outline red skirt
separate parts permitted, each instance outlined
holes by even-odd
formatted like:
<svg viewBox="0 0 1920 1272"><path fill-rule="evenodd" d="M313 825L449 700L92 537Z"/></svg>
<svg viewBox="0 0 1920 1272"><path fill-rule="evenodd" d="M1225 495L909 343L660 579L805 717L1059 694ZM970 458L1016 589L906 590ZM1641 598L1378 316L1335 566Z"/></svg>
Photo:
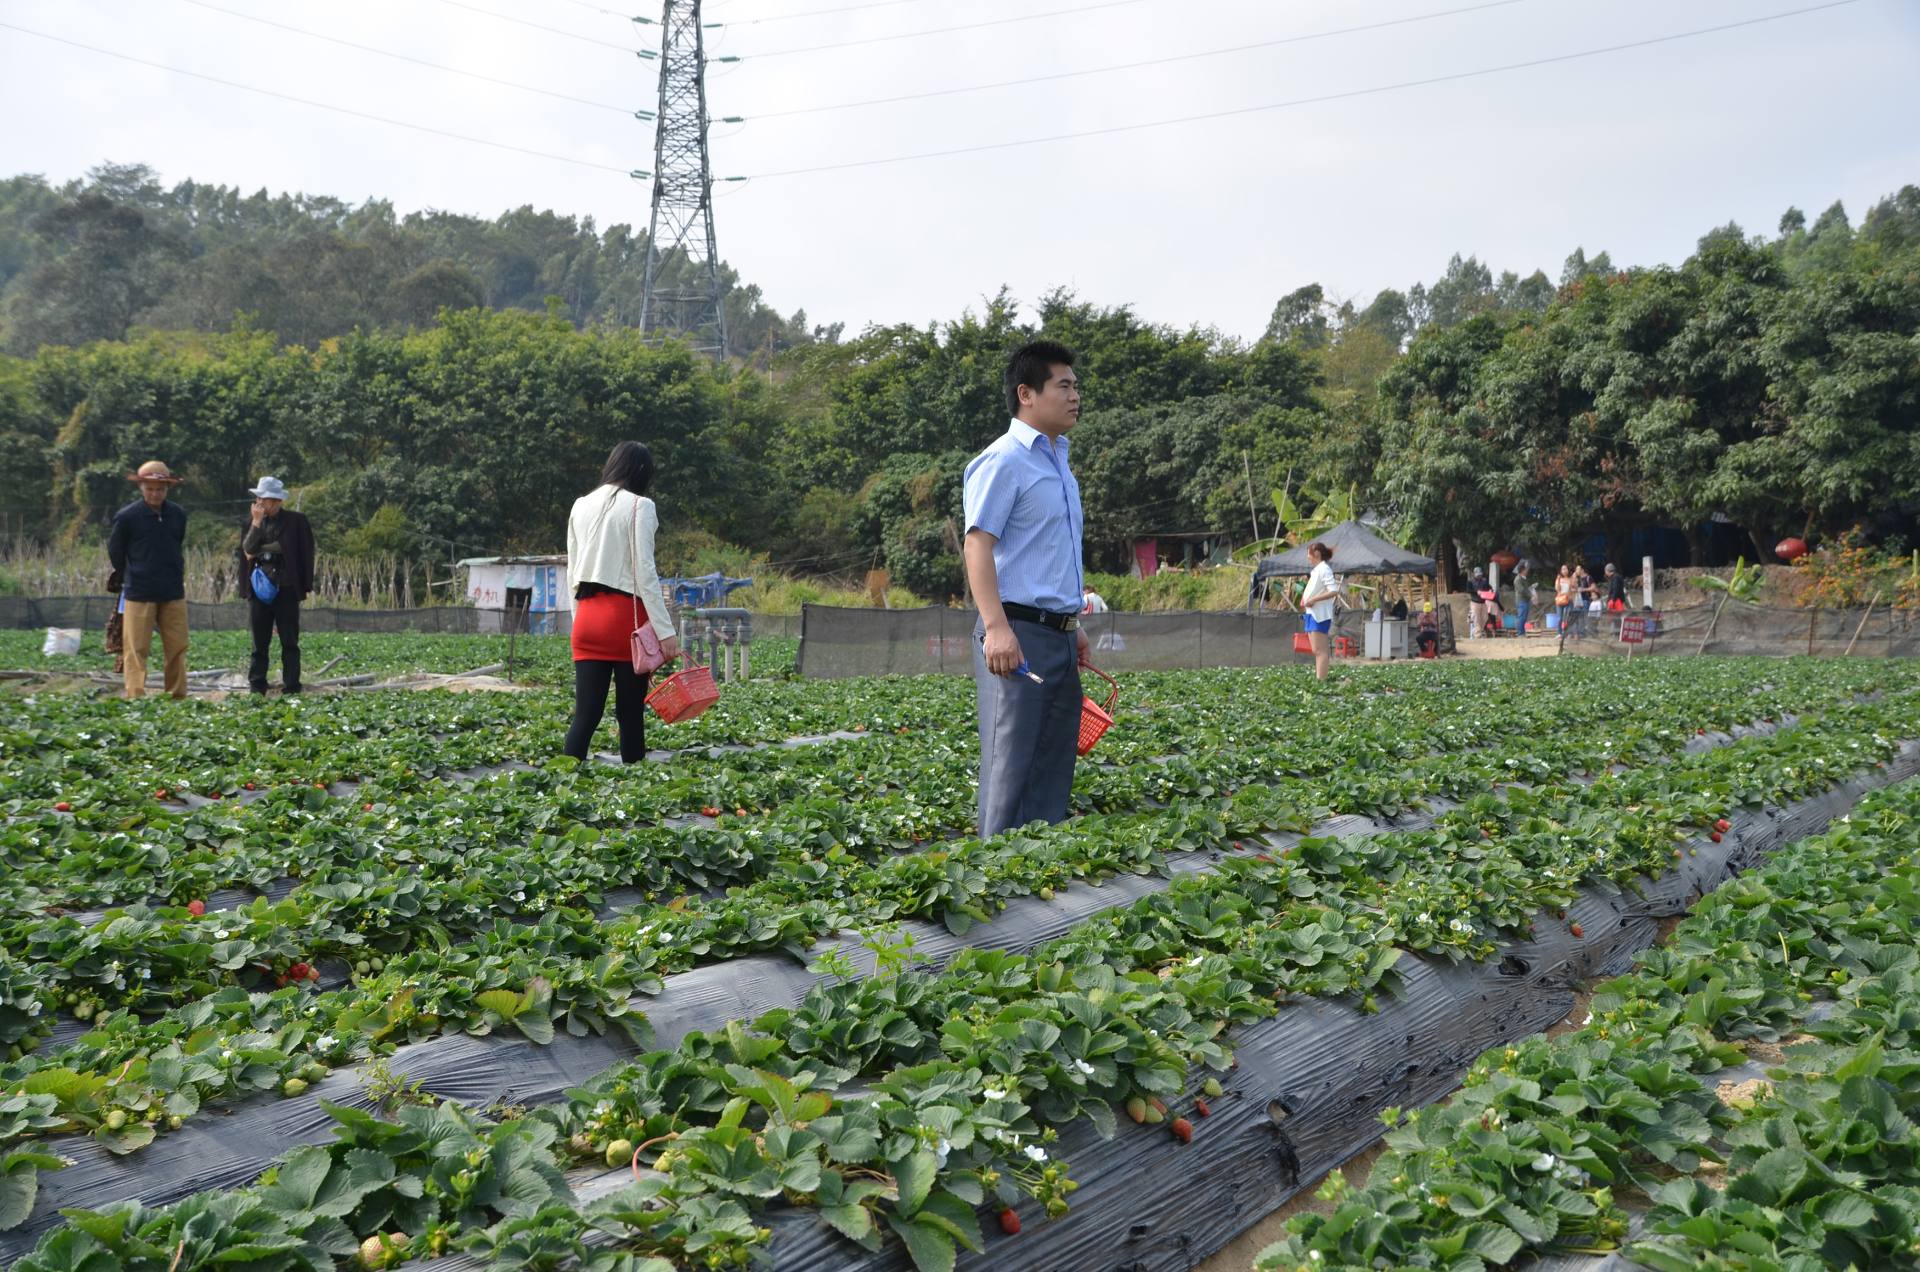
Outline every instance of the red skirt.
<svg viewBox="0 0 1920 1272"><path fill-rule="evenodd" d="M635 628L636 600L629 595L615 592L601 592L575 600L571 638L572 657L576 661L608 661L622 663L631 663L631 634ZM643 605L637 610L642 624L649 622Z"/></svg>

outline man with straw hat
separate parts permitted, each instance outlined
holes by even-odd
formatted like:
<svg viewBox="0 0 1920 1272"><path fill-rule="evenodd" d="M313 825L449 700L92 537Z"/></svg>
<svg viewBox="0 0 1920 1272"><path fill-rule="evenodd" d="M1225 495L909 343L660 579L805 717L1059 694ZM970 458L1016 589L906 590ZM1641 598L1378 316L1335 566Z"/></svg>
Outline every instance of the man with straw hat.
<svg viewBox="0 0 1920 1272"><path fill-rule="evenodd" d="M144 695L152 633L158 628L163 642L165 690L175 698L187 697L188 612L184 593L186 512L167 500L172 487L181 482L162 461L150 460L127 478L138 485L141 497L120 510L114 517L108 543L108 554L114 569L122 573L124 584L124 696L131 701Z"/></svg>

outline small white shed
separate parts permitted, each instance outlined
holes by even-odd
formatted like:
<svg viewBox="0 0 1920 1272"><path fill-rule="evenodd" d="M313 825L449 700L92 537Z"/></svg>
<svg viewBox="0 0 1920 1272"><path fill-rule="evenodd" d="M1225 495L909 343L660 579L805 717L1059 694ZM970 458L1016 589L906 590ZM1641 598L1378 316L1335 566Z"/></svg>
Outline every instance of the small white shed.
<svg viewBox="0 0 1920 1272"><path fill-rule="evenodd" d="M475 609L499 612L499 622L504 625L506 612L524 607L530 611L529 631L536 633L564 632L570 629L571 593L565 555L468 558L456 563L467 570L466 596Z"/></svg>

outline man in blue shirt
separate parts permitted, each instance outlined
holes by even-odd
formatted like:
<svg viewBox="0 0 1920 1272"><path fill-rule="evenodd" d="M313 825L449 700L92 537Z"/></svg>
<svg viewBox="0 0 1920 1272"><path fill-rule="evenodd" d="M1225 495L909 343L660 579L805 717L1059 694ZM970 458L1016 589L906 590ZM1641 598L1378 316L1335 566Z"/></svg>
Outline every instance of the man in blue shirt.
<svg viewBox="0 0 1920 1272"><path fill-rule="evenodd" d="M977 829L982 838L1037 820L1055 823L1065 820L1075 765L1082 696L1079 672L1088 644L1077 620L1083 599L1082 516L1079 487L1068 465L1068 434L1081 412L1073 353L1055 342L1035 341L1014 352L1002 379L1012 420L1007 431L969 464L965 476L965 564L969 586L980 616L976 628L975 668L981 749Z"/></svg>

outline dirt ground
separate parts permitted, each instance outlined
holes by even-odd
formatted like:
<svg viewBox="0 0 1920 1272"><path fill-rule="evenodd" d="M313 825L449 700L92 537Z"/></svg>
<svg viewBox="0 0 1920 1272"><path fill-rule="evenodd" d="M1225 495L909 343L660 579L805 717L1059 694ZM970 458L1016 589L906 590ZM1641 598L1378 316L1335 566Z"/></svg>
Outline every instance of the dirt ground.
<svg viewBox="0 0 1920 1272"><path fill-rule="evenodd" d="M1257 1255L1267 1246L1286 1236L1286 1223L1292 1216L1302 1213L1329 1213L1330 1207L1314 1195L1325 1179L1324 1175L1315 1180L1282 1207L1261 1220L1195 1268L1195 1272L1249 1272ZM1549 1036L1557 1036L1580 1028L1587 1019L1593 986L1589 984L1578 987L1573 1005L1564 1017L1544 1031ZM1385 1150L1384 1142L1377 1142L1338 1167L1347 1173L1349 1182L1355 1189L1365 1185L1375 1162ZM1663 926L1659 939L1664 941L1678 919ZM1495 640L1487 644L1509 643L1517 645L1522 641L1503 642Z"/></svg>
<svg viewBox="0 0 1920 1272"><path fill-rule="evenodd" d="M1284 1237L1286 1222L1294 1215L1304 1213L1330 1213L1330 1206L1315 1196L1326 1176L1321 1176L1280 1208L1253 1226L1198 1266L1194 1272L1250 1272L1256 1256L1267 1246ZM1350 1184L1357 1188L1365 1185L1374 1163L1384 1150L1384 1142L1377 1143L1351 1158L1339 1168L1347 1172Z"/></svg>

